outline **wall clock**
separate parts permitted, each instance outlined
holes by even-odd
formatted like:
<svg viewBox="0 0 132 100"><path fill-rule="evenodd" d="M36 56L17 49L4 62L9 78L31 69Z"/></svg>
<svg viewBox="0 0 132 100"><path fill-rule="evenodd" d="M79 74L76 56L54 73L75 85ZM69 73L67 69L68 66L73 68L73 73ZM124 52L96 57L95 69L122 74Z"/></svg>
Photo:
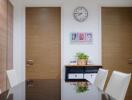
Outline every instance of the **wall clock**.
<svg viewBox="0 0 132 100"><path fill-rule="evenodd" d="M78 7L74 10L73 14L73 18L74 17L76 21L80 22L84 22L88 17L88 12L86 8L84 7Z"/></svg>

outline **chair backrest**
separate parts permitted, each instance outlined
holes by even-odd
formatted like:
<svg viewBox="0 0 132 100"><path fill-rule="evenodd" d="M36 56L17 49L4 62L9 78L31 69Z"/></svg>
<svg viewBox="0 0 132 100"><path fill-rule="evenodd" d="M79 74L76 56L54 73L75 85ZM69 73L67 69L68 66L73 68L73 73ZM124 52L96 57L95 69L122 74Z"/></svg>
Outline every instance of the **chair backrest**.
<svg viewBox="0 0 132 100"><path fill-rule="evenodd" d="M124 100L130 81L131 77L131 74L128 74L116 71L113 71L112 75L109 81L105 91L107 93L113 97L117 100Z"/></svg>
<svg viewBox="0 0 132 100"><path fill-rule="evenodd" d="M108 74L108 70L102 69L100 68L95 79L94 84L95 86L102 90L103 90L105 84Z"/></svg>
<svg viewBox="0 0 132 100"><path fill-rule="evenodd" d="M18 84L18 79L17 78L16 71L14 70L7 70L7 74L9 81L11 87L13 87Z"/></svg>

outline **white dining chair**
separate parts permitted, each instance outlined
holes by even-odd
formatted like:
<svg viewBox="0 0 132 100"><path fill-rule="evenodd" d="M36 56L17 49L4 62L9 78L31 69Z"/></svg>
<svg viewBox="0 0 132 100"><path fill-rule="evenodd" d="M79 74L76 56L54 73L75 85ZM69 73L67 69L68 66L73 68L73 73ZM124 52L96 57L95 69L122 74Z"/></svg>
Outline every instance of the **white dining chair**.
<svg viewBox="0 0 132 100"><path fill-rule="evenodd" d="M18 84L18 80L17 77L16 72L13 68L12 70L7 70L7 74L10 86L13 87Z"/></svg>
<svg viewBox="0 0 132 100"><path fill-rule="evenodd" d="M131 77L131 73L129 74L124 73L116 71L113 71L112 75L109 81L105 91L107 93L111 96L115 98L117 100L124 100L125 98L126 93L130 82Z"/></svg>
<svg viewBox="0 0 132 100"><path fill-rule="evenodd" d="M95 86L102 90L104 89L104 87L108 74L108 70L107 70L100 68L98 71L97 75L95 79L94 84Z"/></svg>

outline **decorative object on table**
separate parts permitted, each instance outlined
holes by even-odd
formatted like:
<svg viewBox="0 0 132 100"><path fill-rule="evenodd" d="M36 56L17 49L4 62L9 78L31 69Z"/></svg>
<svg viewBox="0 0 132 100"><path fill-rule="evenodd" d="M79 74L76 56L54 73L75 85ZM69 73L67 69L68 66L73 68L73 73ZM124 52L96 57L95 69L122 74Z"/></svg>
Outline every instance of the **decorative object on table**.
<svg viewBox="0 0 132 100"><path fill-rule="evenodd" d="M79 43L83 44L81 43L90 44L93 42L93 37L92 33L86 32L74 32L70 34L71 41L72 45L74 43L80 44Z"/></svg>
<svg viewBox="0 0 132 100"><path fill-rule="evenodd" d="M87 65L87 63L89 56L88 55L84 53L78 52L77 54L76 52L77 61L77 65Z"/></svg>
<svg viewBox="0 0 132 100"><path fill-rule="evenodd" d="M70 60L70 65L77 65L77 61L75 60L71 61Z"/></svg>
<svg viewBox="0 0 132 100"><path fill-rule="evenodd" d="M88 17L88 10L84 7L81 6L76 8L75 9L73 13L73 16L76 21L80 22L84 22Z"/></svg>
<svg viewBox="0 0 132 100"><path fill-rule="evenodd" d="M77 82L76 89L77 93L82 93L87 91L88 89L88 83L86 82Z"/></svg>

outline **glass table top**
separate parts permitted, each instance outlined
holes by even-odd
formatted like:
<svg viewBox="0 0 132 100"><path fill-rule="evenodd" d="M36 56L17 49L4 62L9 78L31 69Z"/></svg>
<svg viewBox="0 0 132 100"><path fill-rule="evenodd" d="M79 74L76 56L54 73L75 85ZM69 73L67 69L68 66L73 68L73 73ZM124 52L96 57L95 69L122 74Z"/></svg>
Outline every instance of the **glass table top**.
<svg viewBox="0 0 132 100"><path fill-rule="evenodd" d="M4 92L0 95L0 100L116 100L110 96L106 94L102 91L95 87L94 85L90 84L88 86L88 90L84 92L77 92L77 87L76 82L68 82L57 80L30 80L32 81L27 81L23 82L12 88Z"/></svg>

